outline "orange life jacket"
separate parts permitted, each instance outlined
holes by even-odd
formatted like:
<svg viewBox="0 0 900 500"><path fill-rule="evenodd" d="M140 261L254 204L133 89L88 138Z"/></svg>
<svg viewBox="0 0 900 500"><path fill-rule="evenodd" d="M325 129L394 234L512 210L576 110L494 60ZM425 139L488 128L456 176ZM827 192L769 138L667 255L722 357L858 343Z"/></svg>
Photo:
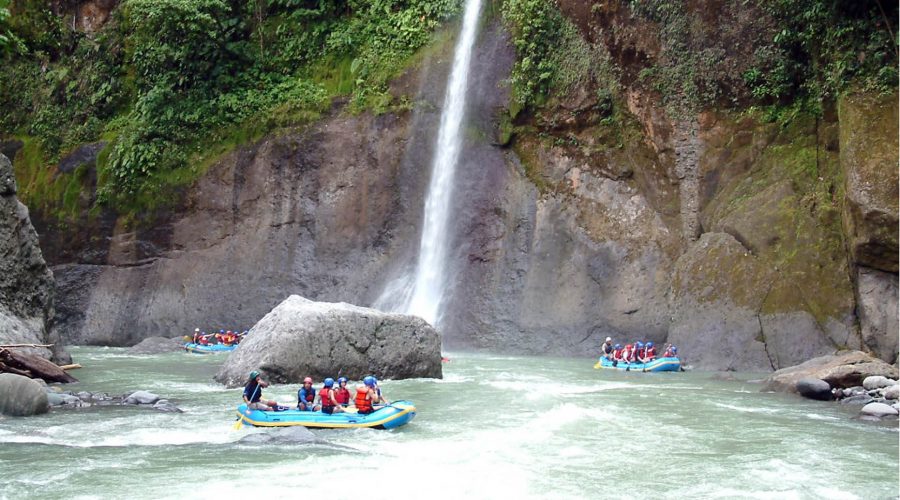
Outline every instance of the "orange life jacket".
<svg viewBox="0 0 900 500"><path fill-rule="evenodd" d="M355 405L360 413L368 412L372 410L372 404L368 396L369 387L363 386L357 386L357 393L355 399Z"/></svg>

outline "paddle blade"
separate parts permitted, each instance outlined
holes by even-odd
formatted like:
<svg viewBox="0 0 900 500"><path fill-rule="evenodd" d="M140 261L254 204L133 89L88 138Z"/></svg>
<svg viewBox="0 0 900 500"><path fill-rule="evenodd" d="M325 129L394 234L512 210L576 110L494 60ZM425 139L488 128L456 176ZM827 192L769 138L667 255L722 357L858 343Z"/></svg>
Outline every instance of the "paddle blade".
<svg viewBox="0 0 900 500"><path fill-rule="evenodd" d="M594 369L598 369L602 366L600 361L599 361L594 365Z"/></svg>
<svg viewBox="0 0 900 500"><path fill-rule="evenodd" d="M240 430L242 427L242 423L243 419L242 418L238 418L238 419L234 425L233 428L235 430Z"/></svg>

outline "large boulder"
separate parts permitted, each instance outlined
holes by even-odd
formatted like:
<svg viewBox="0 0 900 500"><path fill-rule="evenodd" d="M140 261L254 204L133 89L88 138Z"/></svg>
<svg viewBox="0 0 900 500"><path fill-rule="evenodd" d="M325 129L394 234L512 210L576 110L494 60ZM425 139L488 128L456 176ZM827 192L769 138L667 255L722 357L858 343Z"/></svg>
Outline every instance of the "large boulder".
<svg viewBox="0 0 900 500"><path fill-rule="evenodd" d="M49 409L49 404L47 394L43 386L38 382L27 377L6 373L0 373L0 414L11 416L28 416L46 413Z"/></svg>
<svg viewBox="0 0 900 500"><path fill-rule="evenodd" d="M861 351L849 351L815 358L796 366L786 368L776 371L764 381L763 391L773 391L799 393L798 384L802 379L819 379L824 381L834 388L844 388L860 386L867 377L880 375L889 378L896 379L898 374L898 368Z"/></svg>
<svg viewBox="0 0 900 500"><path fill-rule="evenodd" d="M419 317L389 313L343 303L314 302L293 294L271 311L253 327L237 349L231 353L215 377L217 381L231 387L244 384L250 371L258 368L271 383L299 383L307 375L319 380L327 377L345 376L357 380L370 373L381 378L403 379L420 377L442 378L441 340L436 330Z"/></svg>

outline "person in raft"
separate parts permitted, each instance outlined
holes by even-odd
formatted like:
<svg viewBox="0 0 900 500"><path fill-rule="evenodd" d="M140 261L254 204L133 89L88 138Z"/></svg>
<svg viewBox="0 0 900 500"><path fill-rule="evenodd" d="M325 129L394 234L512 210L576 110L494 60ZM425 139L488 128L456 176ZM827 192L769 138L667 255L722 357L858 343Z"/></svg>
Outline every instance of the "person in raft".
<svg viewBox="0 0 900 500"><path fill-rule="evenodd" d="M612 356L614 351L614 346L613 346L611 337L606 337L605 342L601 346L601 356L609 360L612 360Z"/></svg>
<svg viewBox="0 0 900 500"><path fill-rule="evenodd" d="M318 411L321 407L315 404L316 391L313 388L313 381L311 377L306 377L303 382L303 384L298 391L298 402L297 407L299 410L310 411Z"/></svg>
<svg viewBox="0 0 900 500"><path fill-rule="evenodd" d="M278 406L276 401L267 400L263 400L261 392L263 388L268 387L269 384L261 379L260 371L254 370L249 373L249 379L243 391L243 401L247 404L248 410L255 410L272 411L276 410Z"/></svg>
<svg viewBox="0 0 900 500"><path fill-rule="evenodd" d="M339 405L343 407L347 407L349 405L351 396L348 387L347 389L348 378L343 376L338 378L338 383L339 387L334 391L335 395L335 399Z"/></svg>
<svg viewBox="0 0 900 500"><path fill-rule="evenodd" d="M381 391L381 387L376 377L372 376L373 379L375 379L375 388L376 398L374 404L378 405L379 404L388 405L389 403L383 396Z"/></svg>
<svg viewBox="0 0 900 500"><path fill-rule="evenodd" d="M323 388L319 392L319 400L321 404L321 411L326 414L340 413L344 411L343 406L340 405L335 396L334 383L334 379L329 377L324 380Z"/></svg>
<svg viewBox="0 0 900 500"><path fill-rule="evenodd" d="M657 355L656 354L656 350L653 342L646 342L644 354L642 361L643 363L647 363L652 361L656 359Z"/></svg>
<svg viewBox="0 0 900 500"><path fill-rule="evenodd" d="M366 376L363 380L363 385L358 385L356 389L356 395L354 401L357 409L357 413L362 414L368 414L375 411L374 404L378 402L379 395L376 392L376 379L372 376Z"/></svg>

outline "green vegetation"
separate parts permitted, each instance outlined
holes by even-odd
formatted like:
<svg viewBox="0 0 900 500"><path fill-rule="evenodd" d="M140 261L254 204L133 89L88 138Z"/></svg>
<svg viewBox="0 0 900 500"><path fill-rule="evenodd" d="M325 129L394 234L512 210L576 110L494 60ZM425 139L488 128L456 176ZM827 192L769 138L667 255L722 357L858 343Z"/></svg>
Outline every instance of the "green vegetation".
<svg viewBox="0 0 900 500"><path fill-rule="evenodd" d="M598 103L609 115L612 111L613 98L619 90L618 75L605 47L592 45L585 41L574 25L560 13L554 2L547 0L503 0L501 12L504 21L510 29L517 54L517 59L510 78L514 97L511 113L514 117L522 107L543 105L552 94L564 95L577 85L589 84L596 88Z"/></svg>
<svg viewBox="0 0 900 500"><path fill-rule="evenodd" d="M0 7L0 47L3 53L0 87L15 90L0 95L0 105L8 112L0 118L0 128L8 134L32 138L37 150L30 152L29 169L54 161L81 143L105 139L111 141L98 163L98 200L130 213L168 202L175 196L175 187L193 182L215 155L273 129L306 124L326 109L331 96L351 96L351 109L383 111L393 103L386 83L403 69L415 52L429 41L436 27L459 10L459 0L124 0L112 14L110 21L97 33L76 32L39 0L14 0L8 12Z"/></svg>
<svg viewBox="0 0 900 500"><path fill-rule="evenodd" d="M659 25L661 52L656 63L642 70L641 79L660 93L670 114L677 115L694 112L704 107L753 105L769 107L770 117L778 117L794 108L821 114L823 101L831 100L850 87L879 92L891 92L898 86L897 2L874 1L764 0L745 4L746 8L757 9L759 14L753 36L770 34L771 38L756 41L749 61L732 61L722 33L703 33L710 28L705 12L693 11L682 1L630 0L633 14ZM741 26L721 26L722 32L732 31L730 40L742 38Z"/></svg>

